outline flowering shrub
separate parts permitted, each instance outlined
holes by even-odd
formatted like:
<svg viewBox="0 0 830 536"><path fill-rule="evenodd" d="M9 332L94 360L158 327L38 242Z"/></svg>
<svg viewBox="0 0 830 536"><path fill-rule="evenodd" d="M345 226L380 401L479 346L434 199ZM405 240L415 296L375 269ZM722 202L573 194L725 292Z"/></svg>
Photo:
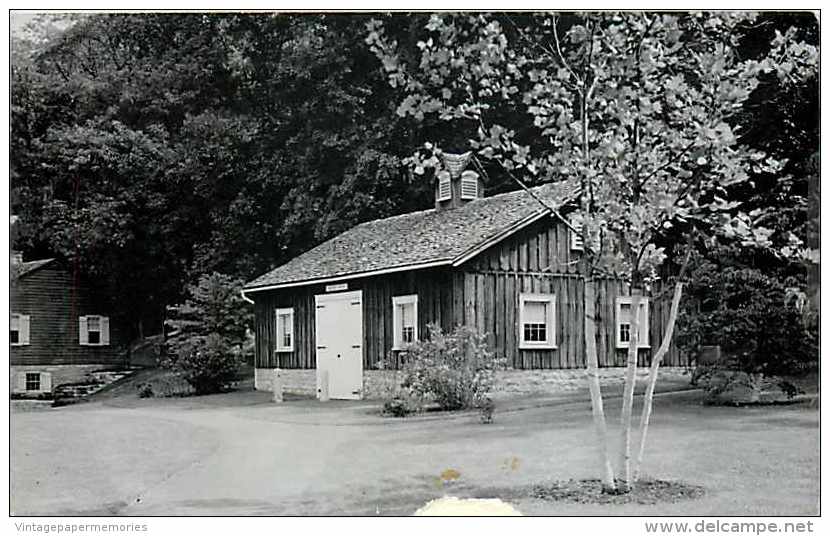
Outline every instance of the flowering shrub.
<svg viewBox="0 0 830 536"><path fill-rule="evenodd" d="M495 356L487 345L486 336L466 326L459 326L451 334L445 334L437 325L428 325L429 335L427 340L419 341L411 345L403 359L402 371L403 375L402 387L411 391L413 395L432 400L445 410L455 410L486 406L492 415L492 406L488 401L495 384L496 371L504 368L507 360Z"/></svg>

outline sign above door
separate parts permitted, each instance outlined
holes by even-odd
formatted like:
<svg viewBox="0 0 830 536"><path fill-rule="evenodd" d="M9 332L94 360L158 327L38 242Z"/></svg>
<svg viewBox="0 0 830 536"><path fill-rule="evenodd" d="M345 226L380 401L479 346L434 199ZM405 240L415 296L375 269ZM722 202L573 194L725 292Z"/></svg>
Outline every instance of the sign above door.
<svg viewBox="0 0 830 536"><path fill-rule="evenodd" d="M325 290L326 292L330 292L343 291L348 289L348 283L342 283L338 284L326 285Z"/></svg>

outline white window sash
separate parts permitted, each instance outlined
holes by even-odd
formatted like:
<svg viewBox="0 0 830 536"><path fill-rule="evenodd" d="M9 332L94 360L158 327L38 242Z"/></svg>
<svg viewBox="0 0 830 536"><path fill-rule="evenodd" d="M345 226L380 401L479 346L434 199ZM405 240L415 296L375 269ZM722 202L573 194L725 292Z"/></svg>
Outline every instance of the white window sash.
<svg viewBox="0 0 830 536"><path fill-rule="evenodd" d="M277 352L294 352L294 312L293 308L279 308L275 310L276 334L276 343L275 347ZM289 345L284 344L286 335L289 335Z"/></svg>
<svg viewBox="0 0 830 536"><path fill-rule="evenodd" d="M110 342L109 318L101 315L86 315L79 317L79 344L83 346L108 346ZM98 333L98 342L91 342L89 335L92 333ZM93 323L97 323L96 329L93 329Z"/></svg>
<svg viewBox="0 0 830 536"><path fill-rule="evenodd" d="M639 305L639 316L638 349L650 348L649 335L650 316L649 311L650 306L648 297L641 297ZM629 312L629 322L622 322L622 306L626 304L630 307L632 300L630 296L623 296L616 299L615 334L616 347L619 349L627 349L629 345L629 341L622 340L621 333L621 328L623 324L628 324L630 333L631 320L631 316Z"/></svg>
<svg viewBox="0 0 830 536"><path fill-rule="evenodd" d="M556 311L555 294L529 293L520 293L519 314L519 322L518 326L519 332L520 349L556 349ZM530 316L525 305L529 303L541 303L545 305L544 318L546 340L542 341L525 340L525 324L530 323L539 324L532 320L539 320Z"/></svg>
<svg viewBox="0 0 830 536"><path fill-rule="evenodd" d="M18 342L9 344L12 346L25 346L30 344L30 316L21 314L12 314L10 318L10 332L15 331L13 321L17 323L16 329L18 336Z"/></svg>
<svg viewBox="0 0 830 536"><path fill-rule="evenodd" d="M399 296L393 297L393 350L403 350L409 343L404 342L403 331L405 327L412 328L412 343L418 341L418 298L416 294L411 295ZM403 325L404 307L411 306L411 318L407 326Z"/></svg>

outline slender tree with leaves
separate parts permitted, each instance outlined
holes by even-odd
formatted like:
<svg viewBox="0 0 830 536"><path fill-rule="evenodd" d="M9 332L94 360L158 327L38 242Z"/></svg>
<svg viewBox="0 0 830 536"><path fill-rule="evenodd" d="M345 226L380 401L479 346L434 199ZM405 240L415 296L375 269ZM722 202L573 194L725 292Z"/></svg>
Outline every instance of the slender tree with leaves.
<svg viewBox="0 0 830 536"><path fill-rule="evenodd" d="M744 212L739 201L728 199L731 188L748 181L751 173L778 174L783 164L763 152L741 144L736 114L765 74L792 78L815 76L817 52L814 46L791 42L778 33L768 54L760 59L743 59L737 51L739 35L755 21L753 13L596 13L559 15L467 14L432 15L413 42L400 42L387 36L382 19L368 25L367 43L382 61L390 82L403 93L397 113L417 119L433 116L467 130L470 144L481 161L497 164L504 173L523 183L566 181L577 183L581 197L575 220L582 231L589 260L586 270L586 337L594 333L594 277L611 275L623 278L631 286L631 328L621 416L616 479L607 447L606 426L597 372L596 344L586 343L586 365L601 456L603 484L608 491L630 492L642 461L659 364L670 343L683 283L677 278L668 326L652 363L640 427L640 442L634 461L631 432L638 346L639 304L645 291L659 280L668 255L659 238L670 232L689 237L726 236L747 244L768 245L770 230L758 224L764 211ZM416 173L436 165L431 145L411 158Z"/></svg>

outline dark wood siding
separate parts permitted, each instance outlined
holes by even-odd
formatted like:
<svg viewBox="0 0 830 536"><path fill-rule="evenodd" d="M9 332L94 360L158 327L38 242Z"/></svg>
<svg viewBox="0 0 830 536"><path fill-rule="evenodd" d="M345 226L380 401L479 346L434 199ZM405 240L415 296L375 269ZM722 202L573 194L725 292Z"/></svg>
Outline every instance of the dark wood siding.
<svg viewBox="0 0 830 536"><path fill-rule="evenodd" d="M584 344L584 280L581 274L582 253L570 249L569 230L558 218L553 217L537 222L479 254L459 268L446 268L404 272L348 281L348 291L363 290L364 369L376 368L379 361L388 357L393 367L398 365L398 356L391 350L393 342L392 298L399 295L418 294L418 331L421 338L426 336L428 323L436 323L445 331L461 324L471 326L486 334L494 350L507 358L509 366L520 369L581 368L585 367ZM256 302L257 367L315 368L314 317L314 295L325 293L325 284L250 294ZM519 349L519 298L522 293L555 294L556 314L556 349L530 350ZM598 327L597 346L600 367L624 366L627 351L615 348L615 306L617 296L629 294L626 285L615 279L601 279L596 282ZM662 293L651 302L650 349L639 351L639 365L648 365L652 351L658 348L668 316L670 293ZM275 308L295 307L295 352L274 354ZM673 346L663 363L669 365L687 365Z"/></svg>
<svg viewBox="0 0 830 536"><path fill-rule="evenodd" d="M393 338L392 297L401 295L418 294L418 336L426 336L429 323L436 323L446 330L452 329L456 319L455 308L459 305L453 303L453 289L454 279L450 270L436 270L397 273L348 281L348 291L363 290L363 353L364 369L377 368L378 362L388 358L393 366L397 366L397 352L392 352ZM314 285L306 287L289 288L249 294L255 303L256 364L257 368L315 368L315 294L326 294L325 285ZM294 307L295 348L293 352L275 352L275 309L285 307Z"/></svg>
<svg viewBox="0 0 830 536"><path fill-rule="evenodd" d="M103 297L88 283L76 278L62 264L54 263L28 274L12 283L10 290L11 313L30 315L30 344L10 347L10 365L64 365L87 364L119 365L126 364L126 334L113 316L108 314ZM110 346L80 346L79 341L79 315L101 315L110 317Z"/></svg>

